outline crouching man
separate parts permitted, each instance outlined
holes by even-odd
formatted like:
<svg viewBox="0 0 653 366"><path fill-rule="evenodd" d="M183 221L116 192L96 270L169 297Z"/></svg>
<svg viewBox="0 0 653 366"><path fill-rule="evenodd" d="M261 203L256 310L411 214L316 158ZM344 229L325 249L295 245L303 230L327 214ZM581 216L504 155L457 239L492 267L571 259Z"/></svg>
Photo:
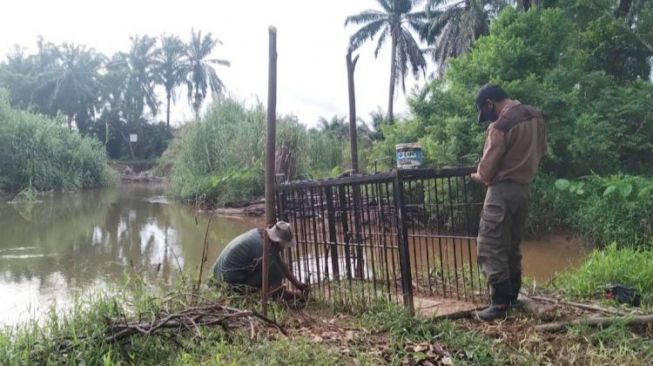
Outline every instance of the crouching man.
<svg viewBox="0 0 653 366"><path fill-rule="evenodd" d="M232 240L222 251L213 267L214 279L219 283L224 283L241 290L260 290L262 286L262 266L264 231L257 228L244 233ZM280 254L283 249L296 247L296 243L290 226L287 222L279 221L273 227L265 229L271 242L269 254L269 280L270 296L276 296L288 300L304 300L308 293L308 286L300 282L292 273L287 265L282 259ZM288 279L299 292L287 289L281 284L284 278Z"/></svg>

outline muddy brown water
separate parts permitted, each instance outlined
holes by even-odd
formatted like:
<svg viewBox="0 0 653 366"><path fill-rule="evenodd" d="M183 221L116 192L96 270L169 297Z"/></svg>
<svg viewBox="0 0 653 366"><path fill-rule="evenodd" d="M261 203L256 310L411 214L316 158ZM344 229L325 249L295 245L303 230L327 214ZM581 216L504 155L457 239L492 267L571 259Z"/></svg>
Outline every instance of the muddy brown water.
<svg viewBox="0 0 653 366"><path fill-rule="evenodd" d="M192 207L174 201L165 195L165 187L160 185L127 184L114 188L52 194L40 198L40 203L9 203L7 197L0 198L0 291L4 299L0 303L0 325L10 325L41 318L52 307L62 311L70 307L76 299L98 291L104 291L124 281L126 275L138 274L155 287L173 283L179 268L196 274L200 264L204 235L208 220L208 214L197 213ZM523 244L525 274L540 281L546 281L559 271L579 264L588 251L577 239L559 236L539 241L529 241ZM206 273L221 250L232 238L245 231L262 224L262 219L219 217L213 219L208 233L209 249Z"/></svg>

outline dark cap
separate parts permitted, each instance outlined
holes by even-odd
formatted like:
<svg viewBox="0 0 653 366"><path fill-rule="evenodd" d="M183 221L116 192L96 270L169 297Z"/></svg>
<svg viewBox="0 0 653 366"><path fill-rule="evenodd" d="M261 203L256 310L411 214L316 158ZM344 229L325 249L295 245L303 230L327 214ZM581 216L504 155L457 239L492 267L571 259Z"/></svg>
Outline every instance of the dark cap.
<svg viewBox="0 0 653 366"><path fill-rule="evenodd" d="M476 107L479 113L478 116L478 122L480 123L485 122L485 119L482 117L481 108L484 102L489 99L495 101L500 101L504 100L508 98L508 94L500 87L496 85L490 84L486 84L479 89L476 97L475 102Z"/></svg>

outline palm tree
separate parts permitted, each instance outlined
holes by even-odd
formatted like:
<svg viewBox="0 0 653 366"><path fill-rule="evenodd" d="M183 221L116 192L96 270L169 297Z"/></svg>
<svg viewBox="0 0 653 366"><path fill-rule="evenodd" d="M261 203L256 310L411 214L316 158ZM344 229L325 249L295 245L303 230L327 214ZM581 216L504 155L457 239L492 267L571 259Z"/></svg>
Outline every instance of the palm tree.
<svg viewBox="0 0 653 366"><path fill-rule="evenodd" d="M90 120L94 115L99 100L98 96L100 88L99 71L104 63L104 57L93 50L85 47L65 43L55 49L56 61L42 71L39 77L40 85L36 92L40 99L47 101L48 109L54 113L59 111L66 115L69 129L72 129L72 122L75 121L79 132L87 132Z"/></svg>
<svg viewBox="0 0 653 366"><path fill-rule="evenodd" d="M346 17L345 26L351 23L363 26L350 37L350 50L355 50L369 40L374 40L374 37L379 36L374 55L378 56L379 51L390 35L391 43L390 81L388 107L388 117L390 124L393 119L393 107L395 86L400 79L402 83L402 89L405 93L405 81L409 64L413 73L417 77L420 71L424 72L426 64L423 53L417 41L413 36L412 31L418 32L423 26L425 12L412 12L413 8L420 0L377 0L383 10L367 10L357 15Z"/></svg>
<svg viewBox="0 0 653 366"><path fill-rule="evenodd" d="M134 36L130 37L131 45L129 52L120 55L123 64L127 68L125 97L125 104L124 106L128 123L134 123L141 119L146 105L154 116L158 111L158 102L155 90L157 78L157 61L160 51L156 46L157 39L149 36Z"/></svg>
<svg viewBox="0 0 653 366"><path fill-rule="evenodd" d="M488 34L490 21L507 3L503 0L429 0L426 7L427 22L420 32L422 40L433 46L430 51L438 68L437 74L441 75L449 58L458 56L468 51L475 40L484 35Z"/></svg>
<svg viewBox="0 0 653 366"><path fill-rule="evenodd" d="M157 63L157 69L160 83L164 86L166 93L166 122L169 129L170 125L170 112L171 100L173 96L174 89L184 81L185 76L188 72L187 64L184 57L186 52L186 47L183 41L178 37L174 35L168 36L163 35L161 38L161 47Z"/></svg>
<svg viewBox="0 0 653 366"><path fill-rule="evenodd" d="M15 46L13 50L7 55L6 61L0 64L0 84L3 88L7 88L11 97L11 104L16 107L24 109L38 106L32 105L33 94L37 86L37 74L33 55L26 55L23 47Z"/></svg>
<svg viewBox="0 0 653 366"><path fill-rule="evenodd" d="M214 49L221 41L213 37L210 32L203 36L200 30L196 33L193 29L191 32L191 40L186 49L186 55L188 63L188 73L186 76L186 81L188 88L188 98L195 113L196 119L199 119L199 114L202 103L208 95L209 89L212 93L219 94L224 90L224 84L217 74L213 65L217 65L230 66L229 62L225 60L209 58Z"/></svg>
<svg viewBox="0 0 653 366"><path fill-rule="evenodd" d="M333 137L338 140L344 140L348 139L349 133L349 123L344 119L346 118L335 115L329 120L323 117L319 117L318 120L319 130L324 133Z"/></svg>

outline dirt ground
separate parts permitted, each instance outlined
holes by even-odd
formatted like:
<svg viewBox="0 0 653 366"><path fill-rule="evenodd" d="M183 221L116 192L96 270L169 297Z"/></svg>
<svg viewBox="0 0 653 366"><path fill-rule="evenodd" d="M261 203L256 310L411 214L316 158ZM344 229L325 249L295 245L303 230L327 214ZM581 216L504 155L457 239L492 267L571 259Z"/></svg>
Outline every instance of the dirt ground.
<svg viewBox="0 0 653 366"><path fill-rule="evenodd" d="M587 310L559 303L547 308L552 311L543 319L538 319L522 308L514 310L505 320L487 323L478 321L470 315L453 321L456 328L462 332L478 335L487 340L491 350L501 354L503 364L524 365L601 365L605 364L634 365L648 365L653 361L653 329L652 325L619 327L615 330L596 328L583 328L564 330L556 332L545 332L535 329L536 325L554 321L569 320L604 315L599 312ZM344 355L354 355L363 351L368 358L382 364L423 365L445 365L462 364L482 364L467 353L468 346L453 344L437 339L417 343L405 338L400 342L387 332L372 330L353 315L308 309L294 311L285 325L291 337L303 336L313 342L329 346ZM438 322L442 320L428 320L443 314L441 310L456 311L472 309L478 305L432 299L420 302L418 318L425 322Z"/></svg>

